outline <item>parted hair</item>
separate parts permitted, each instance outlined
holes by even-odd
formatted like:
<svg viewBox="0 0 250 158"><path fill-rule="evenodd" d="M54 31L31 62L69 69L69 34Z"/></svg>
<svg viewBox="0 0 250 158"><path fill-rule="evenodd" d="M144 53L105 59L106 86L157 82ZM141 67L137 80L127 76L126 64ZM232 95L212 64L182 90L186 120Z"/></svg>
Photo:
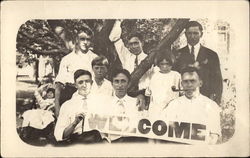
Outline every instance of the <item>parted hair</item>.
<svg viewBox="0 0 250 158"><path fill-rule="evenodd" d="M109 63L106 57L102 56L97 56L99 57L94 58L91 63L92 67L95 65L102 66L106 66L108 69Z"/></svg>
<svg viewBox="0 0 250 158"><path fill-rule="evenodd" d="M112 80L111 80L113 83L113 80L119 73L120 75L120 73L125 75L128 79L129 82L131 78L131 75L129 71L125 69L117 69L115 70L114 70L112 74L112 79L111 77Z"/></svg>
<svg viewBox="0 0 250 158"><path fill-rule="evenodd" d="M83 75L89 75L91 79L92 77L92 76L90 72L86 70L80 69L79 69L75 71L74 76L74 81L76 81L76 79Z"/></svg>
<svg viewBox="0 0 250 158"><path fill-rule="evenodd" d="M174 57L171 51L172 50L167 49L165 50L163 50L159 51L159 52L156 56L155 64L159 66L159 63L165 59L167 61L168 61L171 66L174 64Z"/></svg>
<svg viewBox="0 0 250 158"><path fill-rule="evenodd" d="M181 69L181 75L183 75L185 73L189 73L196 72L200 78L200 72L196 67L186 66L188 67L183 67L185 68Z"/></svg>
<svg viewBox="0 0 250 158"><path fill-rule="evenodd" d="M203 31L203 27L202 26L199 22L195 21L189 21L185 28L185 30L186 30L191 27L195 27L198 26L200 31L202 32Z"/></svg>

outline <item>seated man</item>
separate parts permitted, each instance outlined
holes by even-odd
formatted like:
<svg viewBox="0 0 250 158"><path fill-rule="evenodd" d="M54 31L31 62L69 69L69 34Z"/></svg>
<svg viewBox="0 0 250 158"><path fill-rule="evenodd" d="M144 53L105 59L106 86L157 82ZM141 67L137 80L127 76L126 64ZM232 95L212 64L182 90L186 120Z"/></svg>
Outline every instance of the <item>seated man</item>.
<svg viewBox="0 0 250 158"><path fill-rule="evenodd" d="M77 92L73 95L71 99L65 102L62 106L60 110L59 116L56 124L54 134L57 141L70 140L74 142L89 143L98 142L102 140L101 136L99 132L95 130L83 132L84 118L86 113L91 109L94 104L89 96L89 95L93 81L92 80L92 76L90 72L85 70L78 70L74 73L74 77L75 85L77 89Z"/></svg>
<svg viewBox="0 0 250 158"><path fill-rule="evenodd" d="M133 98L128 96L127 93L128 86L130 81L130 74L126 69L122 69L114 72L112 76L112 85L114 90L114 94L111 99L111 105L110 109L112 109L113 110L109 112L114 115L128 116L128 117L136 119L136 116L140 115L140 107L137 103L137 98ZM146 142L147 140L146 138L134 137L125 137L121 135L109 135L110 140L113 142L132 142L136 141L136 142L140 141ZM114 125L117 126L124 125L126 126L126 120L124 120L125 122L121 122L117 119L117 124ZM119 127L119 128L124 129L127 127ZM136 121L131 121L134 122Z"/></svg>
<svg viewBox="0 0 250 158"><path fill-rule="evenodd" d="M208 144L214 144L217 142L218 138L221 134L220 121L220 109L216 102L201 94L200 93L199 89L202 85L202 82L199 76L199 73L197 69L193 67L188 67L183 69L181 73L182 80L181 83L185 92L185 95L178 98L170 102L163 112L167 120L197 123L201 124L206 125L206 133L199 132L205 137Z"/></svg>
<svg viewBox="0 0 250 158"><path fill-rule="evenodd" d="M104 56L101 56L94 58L91 63L93 72L94 72L94 81L91 89L91 93L103 95L106 95L111 96L113 91L113 89L110 81L108 81L105 77L107 74L107 72L109 64L107 58L104 57Z"/></svg>

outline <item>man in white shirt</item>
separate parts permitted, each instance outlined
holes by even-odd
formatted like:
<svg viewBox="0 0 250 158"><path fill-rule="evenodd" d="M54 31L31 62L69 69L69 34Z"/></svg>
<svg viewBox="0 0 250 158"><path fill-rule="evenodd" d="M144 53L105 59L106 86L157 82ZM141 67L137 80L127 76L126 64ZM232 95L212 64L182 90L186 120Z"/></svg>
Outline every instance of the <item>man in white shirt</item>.
<svg viewBox="0 0 250 158"><path fill-rule="evenodd" d="M134 70L147 56L143 51L143 45L142 36L138 33L131 34L128 38L128 48L125 46L121 38L120 38L122 31L120 24L121 26L121 21L117 20L114 25L109 37L112 42L114 42L115 47L117 51L122 64L123 68L128 70L131 74ZM150 76L152 70L149 70L142 76L139 82L138 88L140 89L138 90L146 89L147 83Z"/></svg>
<svg viewBox="0 0 250 158"><path fill-rule="evenodd" d="M70 140L74 142L78 142L89 143L98 142L102 140L100 133L96 130L88 131L83 132L84 119L87 112L92 111L94 111L91 109L97 109L94 107L96 102L90 97L91 86L93 82L91 73L89 71L83 70L80 69L75 72L74 75L75 84L77 88L77 92L73 95L71 99L67 101L62 105L55 128L54 134L57 141L59 141Z"/></svg>
<svg viewBox="0 0 250 158"><path fill-rule="evenodd" d="M139 106L138 104L137 106L137 98L133 98L127 95L127 91L130 80L130 74L126 69L122 69L120 70L116 70L112 75L112 85L114 90L114 94L112 98L111 99L111 105L110 109L112 109L109 114L117 115L126 116L133 120L128 123L127 120L116 120L116 122L115 126L116 126L122 129L126 129L129 126L133 127L133 122L134 123L136 123L137 116L140 115ZM148 140L146 138L136 137L128 137L120 135L111 135L113 134L109 135L109 139L113 142L133 142L135 141L144 142ZM135 125L134 125L135 128L137 126Z"/></svg>
<svg viewBox="0 0 250 158"><path fill-rule="evenodd" d="M92 62L91 63L94 74L94 81L92 85L91 92L92 94L101 95L111 96L113 91L113 88L110 81L106 79L105 78L107 74L107 72L109 65L107 58L103 56L99 56L99 57L94 58Z"/></svg>
<svg viewBox="0 0 250 158"><path fill-rule="evenodd" d="M199 73L197 69L193 67L187 67L182 70L182 79L181 83L185 92L185 95L171 101L163 112L163 115L165 115L167 120L174 121L194 123L202 125L205 125L205 130L203 129L193 135L195 135L196 135L194 139L201 140L206 140L206 143L211 144L215 144L221 134L220 119L220 109L216 102L208 98L200 93L199 89L202 85L202 82L199 76ZM193 134L194 131L192 131L192 136Z"/></svg>
<svg viewBox="0 0 250 158"><path fill-rule="evenodd" d="M84 28L79 29L75 40L75 49L69 54L63 57L61 61L58 74L55 80L56 85L55 96L55 115L58 116L60 108L60 105L67 100L71 98L72 94L76 91L75 87L73 86L74 82L74 72L79 69L83 69L92 72L91 61L98 55L94 54L91 50L89 50L91 43L91 39L93 36L93 32L89 29L84 27Z"/></svg>

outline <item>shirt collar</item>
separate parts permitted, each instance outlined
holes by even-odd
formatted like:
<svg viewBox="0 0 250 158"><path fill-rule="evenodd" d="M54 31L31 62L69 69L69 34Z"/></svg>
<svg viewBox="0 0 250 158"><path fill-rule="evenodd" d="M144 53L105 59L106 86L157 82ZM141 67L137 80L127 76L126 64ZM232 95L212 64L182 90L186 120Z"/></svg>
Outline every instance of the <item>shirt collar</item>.
<svg viewBox="0 0 250 158"><path fill-rule="evenodd" d="M200 42L199 42L195 45L194 46L194 50L195 60L197 58L200 48L201 44L200 46ZM188 43L188 47L190 51L189 53L191 53L191 48L193 47L189 44Z"/></svg>
<svg viewBox="0 0 250 158"><path fill-rule="evenodd" d="M142 60L147 56L144 52L143 50L138 56L138 60Z"/></svg>
<svg viewBox="0 0 250 158"><path fill-rule="evenodd" d="M127 94L122 98L118 98L114 93L114 100L116 104L117 102L122 101L124 103L125 103L128 97Z"/></svg>
<svg viewBox="0 0 250 158"><path fill-rule="evenodd" d="M77 52L74 48L73 53L78 56L83 56L91 53L93 51L90 50L89 49L87 53L82 53L79 49Z"/></svg>
<svg viewBox="0 0 250 158"><path fill-rule="evenodd" d="M88 96L89 98L89 95L86 97L79 94L78 89L72 96L72 98L77 99L84 99L82 100L87 99Z"/></svg>
<svg viewBox="0 0 250 158"><path fill-rule="evenodd" d="M197 99L200 95L200 92L198 87L197 90L193 92L193 97L190 99L185 96L187 99L191 101L192 100L193 100Z"/></svg>
<svg viewBox="0 0 250 158"><path fill-rule="evenodd" d="M201 49L200 48L200 44L201 45L199 41L195 46L194 44L194 49L197 50ZM188 46L189 50L191 50L191 46L192 47L189 43Z"/></svg>

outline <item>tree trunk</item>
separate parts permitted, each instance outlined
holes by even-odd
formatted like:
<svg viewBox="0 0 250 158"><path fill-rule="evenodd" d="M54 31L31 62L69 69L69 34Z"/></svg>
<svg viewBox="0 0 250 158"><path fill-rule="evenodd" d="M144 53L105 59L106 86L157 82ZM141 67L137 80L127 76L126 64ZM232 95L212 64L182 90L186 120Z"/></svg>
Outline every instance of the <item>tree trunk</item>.
<svg viewBox="0 0 250 158"><path fill-rule="evenodd" d="M40 82L38 81L39 71L39 61L40 60L36 59L34 65L35 63L34 67L34 71L35 83L36 83Z"/></svg>
<svg viewBox="0 0 250 158"><path fill-rule="evenodd" d="M102 30L95 35L94 40L94 51L96 54L105 56L108 60L110 64L110 66L108 69L108 73L107 78L110 80L112 72L115 70L113 69L122 68L122 65L117 53L117 52L113 43L109 40L109 36L115 22L115 20L105 20L104 23Z"/></svg>
<svg viewBox="0 0 250 158"><path fill-rule="evenodd" d="M160 42L156 47L151 50L149 54L139 65L132 73L131 76L131 80L128 91L130 91L128 92L134 91L134 87L137 87L138 83L140 79L143 75L145 73L149 70L153 63L156 55L159 51L160 50L170 48L170 46L178 37L181 32L182 32L189 20L190 19L178 19L176 23L171 30Z"/></svg>

